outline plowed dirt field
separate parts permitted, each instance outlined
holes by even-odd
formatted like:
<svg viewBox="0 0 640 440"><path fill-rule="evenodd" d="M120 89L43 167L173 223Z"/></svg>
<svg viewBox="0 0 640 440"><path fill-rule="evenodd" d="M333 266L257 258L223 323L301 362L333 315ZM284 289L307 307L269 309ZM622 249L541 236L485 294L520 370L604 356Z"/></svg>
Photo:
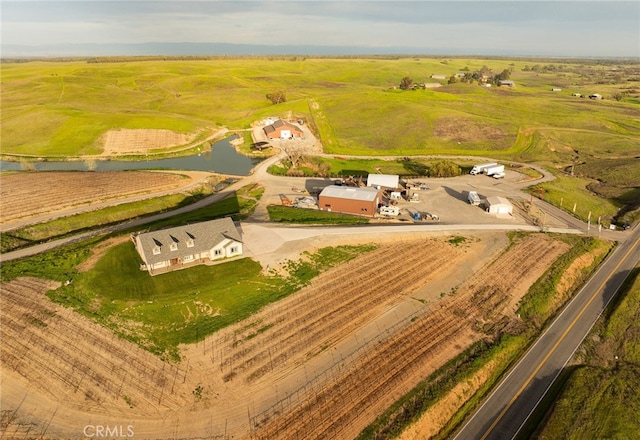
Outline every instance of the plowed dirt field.
<svg viewBox="0 0 640 440"><path fill-rule="evenodd" d="M386 407L431 372L479 338L482 330L504 317L514 319L512 306L566 248L565 244L540 234L532 235L502 253L508 242L501 233L486 233L456 246L445 237L422 237L381 244L377 249L322 274L299 292L269 306L248 319L183 348L180 364L166 363L72 311L51 303L43 292L56 286L50 282L25 277L2 285L2 353L2 421L0 428L3 438L82 438L85 426L101 425L131 427L135 438L241 438L282 439L353 438ZM456 274L462 268L476 272L464 282ZM429 285L438 290L426 296Z"/></svg>
<svg viewBox="0 0 640 440"><path fill-rule="evenodd" d="M195 173L191 172L179 173L132 171L130 172L28 172L0 174L0 224L4 225L14 220L34 218L42 215L62 212L111 201L115 201L137 196L186 187L205 177L205 173Z"/></svg>

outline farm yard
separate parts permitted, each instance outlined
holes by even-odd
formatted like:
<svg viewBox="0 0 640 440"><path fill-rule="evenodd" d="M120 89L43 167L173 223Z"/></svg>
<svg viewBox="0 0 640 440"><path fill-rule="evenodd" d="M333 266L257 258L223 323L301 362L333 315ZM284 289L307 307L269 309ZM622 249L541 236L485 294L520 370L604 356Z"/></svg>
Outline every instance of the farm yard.
<svg viewBox="0 0 640 440"><path fill-rule="evenodd" d="M189 438L203 435L263 438L287 438L354 437L386 407L431 372L478 339L490 337L517 321L514 312L521 295L569 246L546 235L530 235L505 250L508 243L503 233L487 233L472 237L454 237L413 234L397 240L376 243L376 248L321 274L309 286L251 316L196 343L182 346L180 363L165 362L72 311L50 302L43 292L60 284L29 278L18 278L3 286L2 336L12 344L3 344L3 431L19 437L35 433L43 438L74 437L85 423L92 423L98 410L106 424L125 419L135 427L136 437L165 438L170 431ZM50 402L35 409L35 402Z"/></svg>
<svg viewBox="0 0 640 440"><path fill-rule="evenodd" d="M167 155L193 152L224 131L248 131L258 119L276 116L303 120L309 145L274 142L274 176L261 167L228 187L232 197L151 224L152 228L230 214L244 223L247 257L215 266L200 266L148 279L127 236L115 232L23 260L3 262L0 340L2 404L0 435L4 438L79 438L87 424L133 427L136 437L154 439L181 438L260 439L355 438L400 398L474 344L491 343L546 321L535 309L549 305L551 316L600 260L590 243L596 243L603 256L612 245L592 236L543 234L539 230L581 233L585 228L569 214L593 223L638 219L638 121L637 64L591 68L588 60L552 63L559 72L531 71L526 60L420 59L292 59L126 61L121 63L41 62L3 63L3 160L25 156L95 158L153 154ZM167 194L180 198L103 223L125 230L126 219L161 212L210 195L216 175L193 172L26 172L0 172L0 220L5 238L13 227L80 212L102 218L107 205L161 199ZM527 193L520 168L508 169L504 179L465 175L453 178L419 177L427 182L416 200L398 202L402 215L334 232L311 214L316 236L302 238L307 227L274 225L270 208L334 182L329 176L389 172L413 175L441 154L457 158L466 167L488 154L494 161L537 163L546 173L531 173L531 181L539 179L534 195L565 210L559 213ZM400 91L395 86L402 73L418 79L426 70L478 70L486 62L497 71L509 68L518 87L506 89L458 82L430 90ZM515 215L499 218L467 203L468 191L511 198ZM538 281L550 274L563 279L562 289L548 288L545 305L526 303ZM430 429L436 434L464 401L430 412ZM58 225L55 233L39 239L15 236L31 243L98 226L84 216L73 229ZM288 100L275 107L264 100L265 90L287 87ZM568 93L585 89L607 95L602 102L576 98ZM413 221L415 211L437 213L439 222ZM563 94L549 92L549 83L562 77ZM473 377L476 390L491 381L484 374ZM601 237L617 239L627 232L604 230ZM278 206L283 219L296 223L296 217ZM96 96L88 90L109 90L108 96ZM614 71L627 82L615 82L609 75ZM388 227L394 233L363 233ZM523 309L536 319L519 319Z"/></svg>

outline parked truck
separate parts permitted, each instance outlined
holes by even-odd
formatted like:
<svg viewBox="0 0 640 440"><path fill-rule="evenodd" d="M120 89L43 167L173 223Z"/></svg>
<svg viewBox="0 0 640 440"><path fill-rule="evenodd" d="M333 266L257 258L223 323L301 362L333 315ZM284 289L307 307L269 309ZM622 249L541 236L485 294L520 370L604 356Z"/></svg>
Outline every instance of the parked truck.
<svg viewBox="0 0 640 440"><path fill-rule="evenodd" d="M497 166L499 164L495 163L489 163L485 164L475 165L470 172L471 175L475 175L483 173L485 169Z"/></svg>
<svg viewBox="0 0 640 440"><path fill-rule="evenodd" d="M492 176L498 173L504 173L504 165L497 165L492 167L486 168L484 169L484 173L488 176Z"/></svg>
<svg viewBox="0 0 640 440"><path fill-rule="evenodd" d="M468 196L468 203L475 206L480 205L481 201L481 200L477 192L475 191L469 191Z"/></svg>

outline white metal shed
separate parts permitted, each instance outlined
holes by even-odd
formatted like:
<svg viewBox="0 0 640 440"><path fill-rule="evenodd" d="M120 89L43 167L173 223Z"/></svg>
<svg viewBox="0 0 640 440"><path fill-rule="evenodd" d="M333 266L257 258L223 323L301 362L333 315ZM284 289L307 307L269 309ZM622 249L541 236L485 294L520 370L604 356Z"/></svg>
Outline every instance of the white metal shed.
<svg viewBox="0 0 640 440"><path fill-rule="evenodd" d="M375 174L369 174L367 180L367 186L370 187L383 188L394 189L399 188L399 175Z"/></svg>
<svg viewBox="0 0 640 440"><path fill-rule="evenodd" d="M493 196L486 199L487 212L497 214L512 214L513 208L512 204L505 198L500 196Z"/></svg>

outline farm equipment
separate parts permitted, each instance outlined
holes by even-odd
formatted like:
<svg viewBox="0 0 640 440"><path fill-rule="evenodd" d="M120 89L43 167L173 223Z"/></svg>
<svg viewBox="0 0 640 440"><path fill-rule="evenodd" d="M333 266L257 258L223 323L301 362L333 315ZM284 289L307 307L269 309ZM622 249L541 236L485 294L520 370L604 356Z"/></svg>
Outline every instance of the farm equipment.
<svg viewBox="0 0 640 440"><path fill-rule="evenodd" d="M280 196L281 202L283 206L291 206L291 201L286 195L282 194L280 194Z"/></svg>

